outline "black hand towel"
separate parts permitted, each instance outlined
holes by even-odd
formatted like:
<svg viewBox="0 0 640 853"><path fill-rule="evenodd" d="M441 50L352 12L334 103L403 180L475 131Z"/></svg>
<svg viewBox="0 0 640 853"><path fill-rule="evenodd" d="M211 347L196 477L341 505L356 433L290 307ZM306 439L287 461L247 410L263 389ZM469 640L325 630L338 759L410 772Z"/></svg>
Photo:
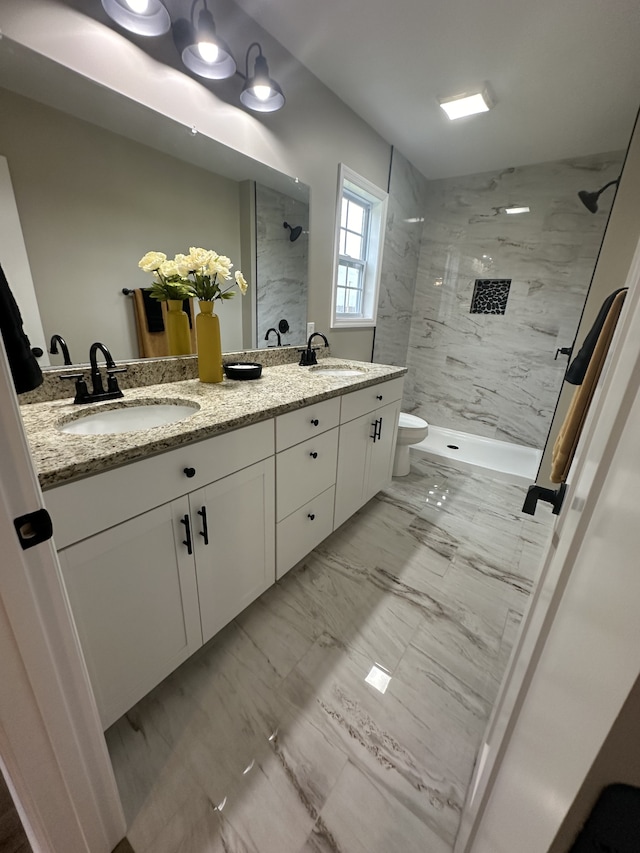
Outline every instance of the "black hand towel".
<svg viewBox="0 0 640 853"><path fill-rule="evenodd" d="M569 367L565 376L565 381L571 384L577 385L581 385L583 381L596 344L610 308L615 298L624 288L619 288L607 297L604 302L591 329L588 333L577 355Z"/></svg>
<svg viewBox="0 0 640 853"><path fill-rule="evenodd" d="M163 332L165 328L163 319L162 308L162 302L150 297L150 291L146 289L142 289L142 295L147 327L149 333ZM191 306L190 298L183 301L183 309L188 315L190 328L192 327Z"/></svg>
<svg viewBox="0 0 640 853"><path fill-rule="evenodd" d="M162 303L151 297L148 289L142 289L142 295L147 327L149 333L164 332L164 325L162 313Z"/></svg>
<svg viewBox="0 0 640 853"><path fill-rule="evenodd" d="M0 331L2 335L16 392L20 394L37 388L43 381L42 371L31 350L31 345L23 329L23 322L19 309L11 291L2 268L0 266Z"/></svg>

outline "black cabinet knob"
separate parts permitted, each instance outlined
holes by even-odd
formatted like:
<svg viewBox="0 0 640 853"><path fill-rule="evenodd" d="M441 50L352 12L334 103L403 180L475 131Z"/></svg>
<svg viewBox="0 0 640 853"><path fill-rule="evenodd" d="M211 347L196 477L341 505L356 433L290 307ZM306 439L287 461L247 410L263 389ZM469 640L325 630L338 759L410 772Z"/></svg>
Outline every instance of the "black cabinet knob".
<svg viewBox="0 0 640 853"><path fill-rule="evenodd" d="M319 424L319 420L317 419L311 419L310 423L315 426L318 426Z"/></svg>
<svg viewBox="0 0 640 853"><path fill-rule="evenodd" d="M186 477L188 478L192 478L194 477L196 473L196 469L192 467L185 467L183 470Z"/></svg>
<svg viewBox="0 0 640 853"><path fill-rule="evenodd" d="M316 459L318 455L318 453L316 452L310 452L310 454L309 454L311 458Z"/></svg>
<svg viewBox="0 0 640 853"><path fill-rule="evenodd" d="M311 513L310 514L309 512L308 517L312 522L315 518L315 514Z"/></svg>
<svg viewBox="0 0 640 853"><path fill-rule="evenodd" d="M42 357L44 353L42 348L35 346L37 347L32 347L31 351L34 356L34 357L38 358Z"/></svg>
<svg viewBox="0 0 640 853"><path fill-rule="evenodd" d="M376 395L376 399L380 401L384 400L383 399L383 396L381 395Z"/></svg>

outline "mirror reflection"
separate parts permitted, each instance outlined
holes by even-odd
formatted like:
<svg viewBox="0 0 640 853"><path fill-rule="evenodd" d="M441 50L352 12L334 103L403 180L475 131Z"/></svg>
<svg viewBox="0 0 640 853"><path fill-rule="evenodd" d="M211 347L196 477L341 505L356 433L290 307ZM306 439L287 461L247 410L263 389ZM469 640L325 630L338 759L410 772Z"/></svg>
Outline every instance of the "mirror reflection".
<svg viewBox="0 0 640 853"><path fill-rule="evenodd" d="M32 318L21 294L16 293L32 344L39 338L34 330L41 321L41 337L48 346L53 335L63 336L74 364L86 362L92 341L105 341L116 359L138 358L141 352L132 298L122 292L150 286L149 277L138 268L138 261L147 251L161 251L170 257L197 245L231 257L235 269L242 269L250 285L246 297L225 301L220 310L223 350L303 344L306 332L309 201L309 187L133 102L5 39L0 49L0 107L4 116L0 132L0 152L9 171L2 192L3 209L15 201L16 226L22 233L28 264L26 276L6 269L5 261L13 246L2 243L3 264L11 283L32 279L39 318ZM62 365L64 356L60 346L49 358L51 365Z"/></svg>

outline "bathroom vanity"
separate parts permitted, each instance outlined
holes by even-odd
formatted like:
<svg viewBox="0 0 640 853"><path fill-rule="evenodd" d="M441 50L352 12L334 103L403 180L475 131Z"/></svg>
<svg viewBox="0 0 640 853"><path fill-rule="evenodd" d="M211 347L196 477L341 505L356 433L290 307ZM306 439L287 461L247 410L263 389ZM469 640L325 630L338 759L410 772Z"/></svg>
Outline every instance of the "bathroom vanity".
<svg viewBox="0 0 640 853"><path fill-rule="evenodd" d="M88 408L72 405L68 399L23 406L23 416L54 527L54 539L84 655L105 729L304 557L390 480L404 369L323 359L317 370L292 364L266 368L258 382L226 382L211 386L191 380L127 390L123 401L98 407L178 401L199 407L190 418L170 425L115 435L68 435L60 427L86 413Z"/></svg>

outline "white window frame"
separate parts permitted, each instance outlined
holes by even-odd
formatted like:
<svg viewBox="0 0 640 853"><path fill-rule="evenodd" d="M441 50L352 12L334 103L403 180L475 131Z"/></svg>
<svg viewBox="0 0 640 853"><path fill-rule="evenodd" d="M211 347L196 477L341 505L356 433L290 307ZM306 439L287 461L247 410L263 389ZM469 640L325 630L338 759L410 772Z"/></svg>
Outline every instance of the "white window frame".
<svg viewBox="0 0 640 853"><path fill-rule="evenodd" d="M376 323L382 257L388 198L388 194L383 190L342 163L339 168L336 209L332 296L331 328L353 328L374 327ZM345 191L368 205L369 211L368 236L365 253L362 312L358 315L337 313L338 270L342 259L339 252L340 240L342 202Z"/></svg>

